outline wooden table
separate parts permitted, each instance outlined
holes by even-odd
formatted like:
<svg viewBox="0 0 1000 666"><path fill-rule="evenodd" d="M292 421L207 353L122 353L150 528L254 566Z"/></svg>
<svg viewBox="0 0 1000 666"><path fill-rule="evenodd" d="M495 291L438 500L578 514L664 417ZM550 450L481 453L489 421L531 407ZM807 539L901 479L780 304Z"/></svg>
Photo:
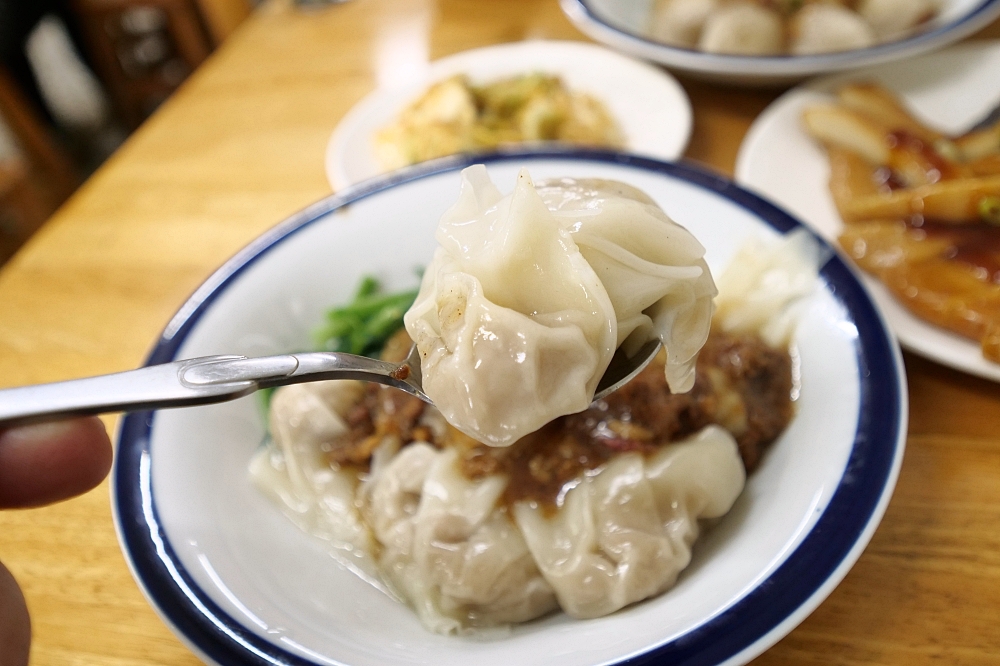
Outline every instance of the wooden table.
<svg viewBox="0 0 1000 666"><path fill-rule="evenodd" d="M347 110L380 82L391 81L401 63L426 61L478 46L528 38L585 39L562 15L555 0L356 0L350 3L305 10L278 1L264 6L99 170L0 274L0 386L12 386L122 370L138 366L168 320L195 287L236 250L286 216L331 192L322 170L324 149L330 132ZM896 493L872 542L845 580L803 624L757 660L758 664L982 664L1000 662L1000 385L967 376L906 354L911 406L908 446ZM23 586L34 621L33 664L115 666L156 664L189 665L199 662L155 615L130 576L115 538L106 484L83 497L49 508L0 514L0 556ZM731 176L738 147L751 121L780 91L744 91L684 80L695 109L694 133L686 156ZM977 37L1000 37L998 22Z"/></svg>

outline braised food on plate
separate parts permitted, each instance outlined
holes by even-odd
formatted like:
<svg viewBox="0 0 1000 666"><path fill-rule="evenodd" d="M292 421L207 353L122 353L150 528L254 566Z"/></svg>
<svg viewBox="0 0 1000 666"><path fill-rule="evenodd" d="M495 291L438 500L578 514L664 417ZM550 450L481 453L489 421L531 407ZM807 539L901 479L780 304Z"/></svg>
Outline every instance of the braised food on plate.
<svg viewBox="0 0 1000 666"><path fill-rule="evenodd" d="M959 136L948 136L918 121L892 93L874 84L850 84L839 89L833 102L805 109L802 119L805 130L826 148L830 161L830 191L845 225L838 241L860 266L880 279L901 303L919 317L980 343L984 358L1000 363L1000 121Z"/></svg>
<svg viewBox="0 0 1000 666"><path fill-rule="evenodd" d="M719 279L719 296L698 242L642 192L620 182L565 178L534 183L523 170L511 194L502 196L481 166L464 171L459 201L443 216L436 235L440 245L423 276L419 293L385 297L364 281L356 302L335 310L325 331L340 345L366 345L367 334L378 334L383 358L402 359L415 339L434 407L395 389L340 380L279 388L270 403L271 439L250 464L252 477L301 528L329 542L337 560L410 605L430 631L452 633L524 622L560 609L576 619L602 616L669 589L688 563L703 522L725 516L743 489L746 475L793 418L797 379L792 358L796 306L817 287L818 246L806 232L744 248ZM663 341L662 354L625 387L593 403L594 385L616 348L639 344L653 336ZM400 326L401 303L413 301ZM385 339L389 321L399 330Z"/></svg>

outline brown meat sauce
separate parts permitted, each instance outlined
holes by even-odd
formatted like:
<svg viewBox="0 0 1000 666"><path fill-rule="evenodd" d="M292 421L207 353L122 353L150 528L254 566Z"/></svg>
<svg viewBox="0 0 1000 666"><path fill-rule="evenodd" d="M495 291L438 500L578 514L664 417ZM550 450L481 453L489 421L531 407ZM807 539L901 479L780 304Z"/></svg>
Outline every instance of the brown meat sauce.
<svg viewBox="0 0 1000 666"><path fill-rule="evenodd" d="M723 426L734 435L747 472L756 468L765 447L783 431L793 415L791 358L787 352L769 347L756 336L713 333L699 356L695 387L687 394L670 394L660 357L628 384L583 412L561 417L507 448L486 447L448 426L443 436L425 423L426 403L397 390L370 384L363 398L348 415L349 435L331 447L330 462L353 466L366 462L384 437L397 437L400 443L420 441L459 449L461 471L472 480L503 473L509 480L502 500L508 505L525 499L549 507L557 506L564 491L584 475L602 467L614 454L635 451L647 456L665 444L682 439L713 423Z"/></svg>

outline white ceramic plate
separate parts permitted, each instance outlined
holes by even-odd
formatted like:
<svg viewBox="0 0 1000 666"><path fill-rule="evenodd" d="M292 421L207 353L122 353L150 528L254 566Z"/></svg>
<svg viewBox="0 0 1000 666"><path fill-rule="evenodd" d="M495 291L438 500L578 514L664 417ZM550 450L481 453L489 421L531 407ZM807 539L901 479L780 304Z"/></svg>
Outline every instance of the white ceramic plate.
<svg viewBox="0 0 1000 666"><path fill-rule="evenodd" d="M749 130L737 157L736 176L738 182L766 196L791 211L834 244L843 226L828 189L829 165L825 152L801 130L799 118L805 106L830 99L831 91L848 80L874 80L899 94L922 120L947 132L959 132L974 124L1000 102L1000 42L987 41L967 43L908 61L869 68L850 74L815 81L786 93L761 114ZM902 344L912 351L954 368L1000 382L1000 365L983 360L979 344L926 322L911 314L874 278L866 276L865 280Z"/></svg>
<svg viewBox="0 0 1000 666"><path fill-rule="evenodd" d="M941 0L942 10L929 29L904 39L868 48L836 53L807 56L746 56L711 54L694 50L669 46L646 37L648 17L655 0L560 0L564 12L585 33L597 40L624 52L665 65L675 71L710 80L747 85L770 85L795 82L811 76L848 70L907 58L951 44L985 26L1000 15L1000 0Z"/></svg>
<svg viewBox="0 0 1000 666"><path fill-rule="evenodd" d="M588 93L604 103L624 131L626 151L663 160L680 158L691 134L692 114L689 100L678 82L665 71L599 46L580 42L524 41L470 50L434 61L421 75L410 78L405 85L382 87L361 100L345 115L332 134L326 152L326 173L335 192L382 173L383 169L376 159L372 141L376 132L393 121L400 111L425 92L432 83L463 73L476 83L487 83L506 77L535 72L559 75L570 90Z"/></svg>
<svg viewBox="0 0 1000 666"><path fill-rule="evenodd" d="M444 636L428 633L410 610L339 566L321 542L300 531L250 483L246 466L265 435L261 416L253 397L221 405L128 415L123 421L113 477L113 501L122 548L141 587L163 619L208 663L381 666L412 664L499 666L537 663L552 666L666 663L697 665L744 663L786 634L824 599L861 554L887 506L902 457L907 417L903 368L897 346L853 272L833 254L821 271L823 286L807 303L796 340L801 370L801 392L794 421L766 455L731 512L696 543L693 560L673 590L599 620L576 621L558 612L500 635ZM200 288L170 323L149 359L150 363L223 352L257 355L303 349L327 308L349 299L361 276L373 273L392 290L414 285L413 266L425 265L433 249L437 219L458 195L459 169L472 161L457 159L364 185L324 201L285 222L241 252ZM536 178L565 176L615 178L640 187L703 240L710 265L718 271L749 236L773 237L800 226L792 217L720 177L688 167L610 152L571 156L557 153L482 157L501 190L512 190L518 168L527 166Z"/></svg>

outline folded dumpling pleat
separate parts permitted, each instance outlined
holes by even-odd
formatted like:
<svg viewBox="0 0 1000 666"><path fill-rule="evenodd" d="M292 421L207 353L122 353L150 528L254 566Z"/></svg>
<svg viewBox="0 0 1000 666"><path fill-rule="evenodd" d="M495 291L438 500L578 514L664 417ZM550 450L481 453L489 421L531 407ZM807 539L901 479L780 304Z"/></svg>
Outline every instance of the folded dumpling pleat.
<svg viewBox="0 0 1000 666"><path fill-rule="evenodd" d="M643 191L619 182L594 179L562 179L539 183L538 192L563 225L569 229L582 254L599 277L614 307L618 323L617 343L630 355L651 338L659 338L667 351L666 375L672 392L686 392L693 386L695 360L707 338L713 311L713 299L717 291L704 257L705 249L689 231L674 222Z"/></svg>
<svg viewBox="0 0 1000 666"><path fill-rule="evenodd" d="M712 425L687 442L669 445L647 459L636 453L615 456L597 475L583 477L579 484L566 493L562 506L550 517L544 508L528 502L516 504L513 514L540 571L556 593L561 607L573 618L596 618L658 593L673 585L680 571L690 562L692 544L698 535L698 519L724 516L742 491L746 475L732 435Z"/></svg>
<svg viewBox="0 0 1000 666"><path fill-rule="evenodd" d="M710 330L715 285L703 259L704 249L687 230L671 221L647 195L627 185L610 181L561 179L535 186L523 169L511 194L502 197L481 164L464 170L459 200L442 218L436 236L440 245L424 275L419 295L403 321L420 352L424 389L451 424L477 440L495 446L506 446L559 416L584 410L591 402L598 383L619 345L631 354L649 339L659 337L668 351L667 375L672 391L689 391L694 379L693 363Z"/></svg>
<svg viewBox="0 0 1000 666"><path fill-rule="evenodd" d="M496 505L507 481L497 475L473 482L462 475L457 467L455 450L440 451L427 444L415 443L405 447L383 467L376 469L362 491L363 511L382 547L378 564L388 582L414 607L425 626L438 633L451 633L473 626L488 626L522 622L542 615L558 607L551 587L540 573L518 529Z"/></svg>
<svg viewBox="0 0 1000 666"><path fill-rule="evenodd" d="M271 402L269 422L274 446L262 447L251 461L250 472L256 484L282 506L287 514L300 528L330 544L332 553L343 563L370 579L374 573L369 558L375 546L371 532L358 511L355 500L358 484L356 473L330 465L323 450L327 443L346 435L348 431L345 415L365 391L360 381L334 380L288 386L276 391Z"/></svg>

